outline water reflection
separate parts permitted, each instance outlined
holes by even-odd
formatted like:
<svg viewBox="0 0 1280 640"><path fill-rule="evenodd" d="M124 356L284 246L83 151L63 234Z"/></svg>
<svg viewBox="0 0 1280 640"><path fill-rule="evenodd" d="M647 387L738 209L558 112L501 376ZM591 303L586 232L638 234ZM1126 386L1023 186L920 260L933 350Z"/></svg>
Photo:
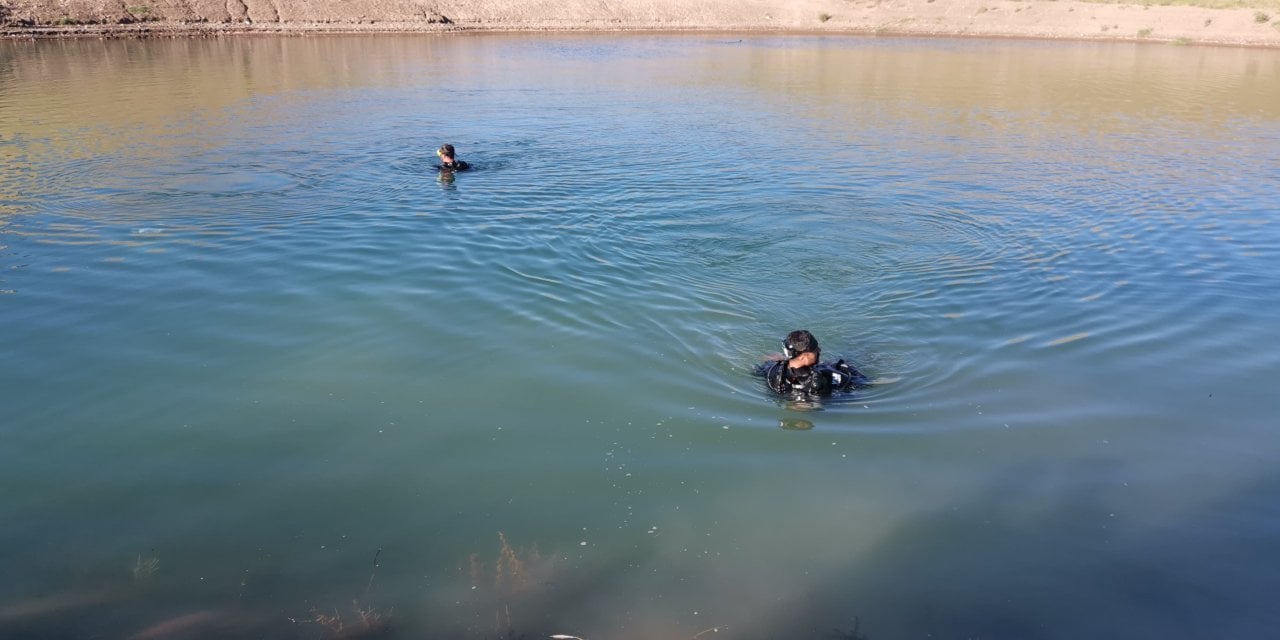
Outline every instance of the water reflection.
<svg viewBox="0 0 1280 640"><path fill-rule="evenodd" d="M811 421L798 418L783 418L779 420L779 427L786 430L803 431L811 430L815 427ZM804 408L791 407L787 408L794 408L800 410Z"/></svg>

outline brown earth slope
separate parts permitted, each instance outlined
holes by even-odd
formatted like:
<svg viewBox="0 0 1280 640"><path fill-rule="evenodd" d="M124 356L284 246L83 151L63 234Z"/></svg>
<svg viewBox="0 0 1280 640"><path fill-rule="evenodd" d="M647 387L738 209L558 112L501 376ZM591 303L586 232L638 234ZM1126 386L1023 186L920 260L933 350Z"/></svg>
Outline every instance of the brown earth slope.
<svg viewBox="0 0 1280 640"><path fill-rule="evenodd" d="M21 37L94 34L143 35L260 32L506 30L715 30L846 32L887 34L962 35L1046 38L1123 39L1280 47L1280 1L1253 0L1254 8L1211 9L1195 7L1046 0L17 0L0 0L0 36Z"/></svg>

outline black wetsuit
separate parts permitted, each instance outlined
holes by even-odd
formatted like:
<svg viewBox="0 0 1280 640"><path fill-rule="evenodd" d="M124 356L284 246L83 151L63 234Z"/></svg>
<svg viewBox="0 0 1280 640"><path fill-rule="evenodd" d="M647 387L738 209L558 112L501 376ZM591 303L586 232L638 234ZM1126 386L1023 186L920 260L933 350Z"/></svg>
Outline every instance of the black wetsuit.
<svg viewBox="0 0 1280 640"><path fill-rule="evenodd" d="M466 161L456 160L453 164L449 165L442 164L437 168L441 171L465 171L470 169L471 167Z"/></svg>
<svg viewBox="0 0 1280 640"><path fill-rule="evenodd" d="M837 391L848 391L866 382L866 378L855 368L840 359L835 364L823 363L797 369L787 368L787 361L771 361L764 364L761 372L765 378L769 389L788 398L801 398L819 396L828 396Z"/></svg>

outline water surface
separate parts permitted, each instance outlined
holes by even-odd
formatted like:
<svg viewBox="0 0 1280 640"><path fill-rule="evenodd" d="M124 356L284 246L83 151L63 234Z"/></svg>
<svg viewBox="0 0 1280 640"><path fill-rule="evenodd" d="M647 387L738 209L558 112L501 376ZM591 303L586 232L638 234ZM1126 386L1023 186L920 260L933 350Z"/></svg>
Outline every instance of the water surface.
<svg viewBox="0 0 1280 640"><path fill-rule="evenodd" d="M1280 621L1270 596L1280 587L1280 439L1275 432L1280 300L1280 51L1119 44L808 37L542 35L344 37L0 43L0 601L0 635L16 637L326 637L361 626L360 612L391 620L384 637L783 638L1265 637ZM795 327L815 332L827 357L854 361L875 383L812 411L770 399L750 370ZM447 178L434 173L434 148L451 141L476 170Z"/></svg>

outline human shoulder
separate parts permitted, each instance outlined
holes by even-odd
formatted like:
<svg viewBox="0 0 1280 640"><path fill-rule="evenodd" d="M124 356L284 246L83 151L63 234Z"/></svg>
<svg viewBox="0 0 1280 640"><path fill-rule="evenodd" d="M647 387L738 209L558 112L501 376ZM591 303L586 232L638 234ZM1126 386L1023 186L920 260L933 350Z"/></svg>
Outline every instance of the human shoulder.
<svg viewBox="0 0 1280 640"><path fill-rule="evenodd" d="M829 379L833 388L842 390L865 383L865 378L861 372L853 366L841 359L835 363L823 363L819 365L819 369L825 377Z"/></svg>

